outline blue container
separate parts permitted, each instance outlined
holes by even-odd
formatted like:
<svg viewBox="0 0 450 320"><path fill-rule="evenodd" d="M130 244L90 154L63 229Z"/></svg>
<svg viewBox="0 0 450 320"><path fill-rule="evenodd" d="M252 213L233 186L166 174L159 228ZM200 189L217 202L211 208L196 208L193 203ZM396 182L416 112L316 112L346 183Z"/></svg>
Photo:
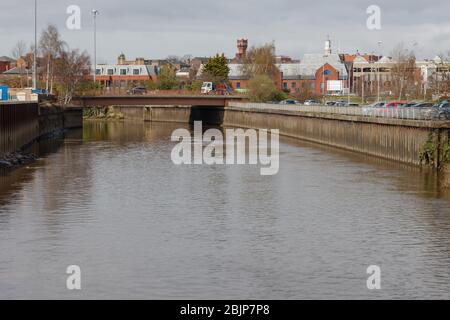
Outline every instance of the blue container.
<svg viewBox="0 0 450 320"><path fill-rule="evenodd" d="M32 90L32 93L43 94L48 94L48 90L42 89L38 89L36 90Z"/></svg>
<svg viewBox="0 0 450 320"><path fill-rule="evenodd" d="M0 100L4 101L7 100L8 100L8 86L2 85L0 85Z"/></svg>

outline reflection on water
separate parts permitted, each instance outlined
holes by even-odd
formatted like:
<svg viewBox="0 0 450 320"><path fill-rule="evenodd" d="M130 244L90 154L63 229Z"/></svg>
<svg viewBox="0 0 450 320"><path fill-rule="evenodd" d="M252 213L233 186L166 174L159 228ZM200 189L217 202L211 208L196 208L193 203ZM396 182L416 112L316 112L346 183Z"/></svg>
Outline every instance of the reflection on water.
<svg viewBox="0 0 450 320"><path fill-rule="evenodd" d="M28 166L0 175L0 298L251 298L255 299L340 298L449 298L450 242L450 194L440 186L435 174L412 167L290 139L282 139L280 146L280 173L275 176L260 176L258 166L174 166L170 159L172 131L183 125L162 123L125 123L87 122L81 140L76 132L50 145L39 145L40 160ZM73 264L80 265L82 272L82 291L66 291L66 267ZM370 291L366 289L366 268L373 264L381 266L382 290Z"/></svg>

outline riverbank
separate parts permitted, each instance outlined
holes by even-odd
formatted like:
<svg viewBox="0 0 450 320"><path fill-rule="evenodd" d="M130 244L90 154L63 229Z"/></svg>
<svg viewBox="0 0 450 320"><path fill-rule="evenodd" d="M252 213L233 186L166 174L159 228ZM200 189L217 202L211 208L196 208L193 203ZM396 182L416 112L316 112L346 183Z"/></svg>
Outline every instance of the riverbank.
<svg viewBox="0 0 450 320"><path fill-rule="evenodd" d="M0 158L0 169L3 168L10 168L15 167L33 162L37 159L37 156L31 153L27 153L20 151L5 155Z"/></svg>
<svg viewBox="0 0 450 320"><path fill-rule="evenodd" d="M36 159L35 155L25 151L26 147L39 140L50 139L63 135L66 130L83 127L82 108L64 108L53 103L45 102L40 104L35 103L7 102L0 104L0 167L14 167L31 162Z"/></svg>

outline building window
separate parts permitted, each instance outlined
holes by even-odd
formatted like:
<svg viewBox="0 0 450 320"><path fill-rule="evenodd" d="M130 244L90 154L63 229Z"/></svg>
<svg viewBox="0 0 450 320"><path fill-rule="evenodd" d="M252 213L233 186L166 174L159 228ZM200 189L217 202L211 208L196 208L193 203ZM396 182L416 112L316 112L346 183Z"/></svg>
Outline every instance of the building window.
<svg viewBox="0 0 450 320"><path fill-rule="evenodd" d="M291 86L294 90L296 87L296 82L292 82L291 85Z"/></svg>
<svg viewBox="0 0 450 320"><path fill-rule="evenodd" d="M331 73L331 71L329 70L325 70L324 73L324 75L330 75Z"/></svg>
<svg viewBox="0 0 450 320"><path fill-rule="evenodd" d="M140 74L140 70L138 69L134 69L133 72L134 75L139 75Z"/></svg>
<svg viewBox="0 0 450 320"><path fill-rule="evenodd" d="M114 70L112 69L108 69L107 72L108 75L113 75L114 74Z"/></svg>
<svg viewBox="0 0 450 320"><path fill-rule="evenodd" d="M239 82L236 83L236 88L239 89L241 88L241 83Z"/></svg>
<svg viewBox="0 0 450 320"><path fill-rule="evenodd" d="M286 90L288 89L288 83L287 82L283 82L283 89Z"/></svg>
<svg viewBox="0 0 450 320"><path fill-rule="evenodd" d="M96 75L100 75L101 73L101 69L96 69Z"/></svg>
<svg viewBox="0 0 450 320"><path fill-rule="evenodd" d="M120 75L126 75L127 74L127 70L125 69L120 69Z"/></svg>

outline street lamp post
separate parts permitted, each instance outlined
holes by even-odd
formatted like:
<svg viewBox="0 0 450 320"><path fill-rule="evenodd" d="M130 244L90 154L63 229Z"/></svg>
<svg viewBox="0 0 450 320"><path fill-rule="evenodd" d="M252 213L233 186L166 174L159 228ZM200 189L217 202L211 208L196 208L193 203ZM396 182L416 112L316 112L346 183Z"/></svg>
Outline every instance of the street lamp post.
<svg viewBox="0 0 450 320"><path fill-rule="evenodd" d="M380 100L380 60L382 55L381 50L382 41L378 41L379 51L379 57L377 63L378 61L377 72L377 102L381 101Z"/></svg>
<svg viewBox="0 0 450 320"><path fill-rule="evenodd" d="M95 9L93 11L92 9L94 28L94 66L93 75L94 85L96 82L96 75L97 57L97 47L96 49L97 44L96 28L96 19L98 14L99 16L99 11Z"/></svg>
<svg viewBox="0 0 450 320"><path fill-rule="evenodd" d="M37 42L37 0L35 0L34 3L34 43L33 62L33 89L37 89Z"/></svg>

